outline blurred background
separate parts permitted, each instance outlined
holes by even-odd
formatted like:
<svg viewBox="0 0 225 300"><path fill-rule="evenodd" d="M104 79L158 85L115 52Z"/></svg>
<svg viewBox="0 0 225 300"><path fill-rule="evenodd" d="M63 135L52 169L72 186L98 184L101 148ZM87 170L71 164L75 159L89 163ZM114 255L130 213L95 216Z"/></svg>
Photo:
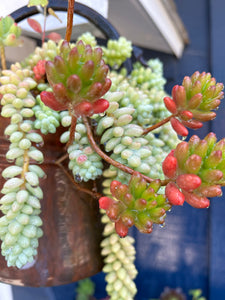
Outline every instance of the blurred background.
<svg viewBox="0 0 225 300"><path fill-rule="evenodd" d="M157 57L163 62L164 70L164 76L167 80L166 91L170 94L173 84L181 84L184 75L190 75L196 71L203 72L211 72L218 82L225 82L225 28L224 24L225 2L221 0L172 0L163 0L159 1L151 0L113 0L103 1L89 0L81 2L95 8L113 24L120 34L133 41L133 43L143 49L143 55L146 60ZM190 289L201 289L208 300L225 300L225 204L224 197L216 199L212 199L210 208L205 210L194 209L187 205L173 208L172 212L168 214L165 228L155 227L153 233L147 236L139 233L135 230L131 230L131 235L135 237L137 254L136 265L139 272L136 281L138 292L135 299L142 300L157 298L166 286L173 288L180 287L187 294ZM70 300L74 299L76 283L68 285L50 288L26 288L13 286L7 295L3 293L9 286L3 286L0 291L0 299L9 300L47 299ZM199 134L201 138L210 131L214 131L219 139L224 136L225 128L225 106L223 100L215 120L204 125ZM27 47L21 48L19 52L11 48L7 58L8 62L19 59L21 55L25 57L37 44L37 36L28 29L24 21L23 26L26 38ZM101 39L105 39L98 30L79 17L75 16L74 22L81 24L74 29L74 39L83 31L90 30ZM104 275L100 273L92 278L96 285L96 298L106 297ZM8 0L6 4L1 1L0 8L4 15L12 12L7 10L16 8L15 3L21 6L28 4L24 0L16 1ZM63 33L65 23L50 21L47 29L51 30L52 26L58 26L58 31ZM59 18L65 22L65 17L62 13ZM38 18L42 18L41 13Z"/></svg>

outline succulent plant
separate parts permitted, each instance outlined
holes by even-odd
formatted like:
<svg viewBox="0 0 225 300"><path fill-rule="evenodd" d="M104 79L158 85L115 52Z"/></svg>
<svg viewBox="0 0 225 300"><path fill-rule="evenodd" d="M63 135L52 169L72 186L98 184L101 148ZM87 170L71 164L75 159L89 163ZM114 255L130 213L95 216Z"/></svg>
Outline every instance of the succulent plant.
<svg viewBox="0 0 225 300"><path fill-rule="evenodd" d="M107 43L107 47L102 47L104 55L104 59L106 63L115 69L118 69L126 59L131 57L132 49L132 45L130 41L128 41L125 37L121 37L117 40L109 40Z"/></svg>
<svg viewBox="0 0 225 300"><path fill-rule="evenodd" d="M115 180L111 182L111 194L117 200L107 197L100 197L99 202L100 208L105 209L107 214L111 221L115 222L115 231L122 237L126 236L130 227L134 225L138 228L140 232L147 233L151 233L153 224L155 223L159 224L163 224L166 216L166 211L170 209L171 205L166 200L165 196L157 193L160 187L160 180L154 180L149 184L142 178L141 173L135 172L131 178L129 185L122 184L122 183Z"/></svg>
<svg viewBox="0 0 225 300"><path fill-rule="evenodd" d="M2 72L0 92L2 95L1 103L2 107L1 116L11 118L11 124L6 127L5 131L5 135L9 136L10 143L10 147L6 154L6 159L14 164L4 169L2 175L6 180L1 191L4 196L0 200L3 215L0 219L0 237L2 241L2 254L6 257L8 266L16 266L20 268L27 263L32 262L37 254L38 239L43 233L41 228L42 222L39 216L41 207L40 201L43 197L43 193L39 185L39 178L46 176L44 172L38 165L30 163L31 159L39 163L43 161L43 153L34 146L44 141L38 133L33 132L33 123L32 118L34 114L32 109L35 104L35 100L30 91L36 87L36 83L31 77L32 73L29 69L24 69L18 64L12 66L10 70L3 70Z"/></svg>
<svg viewBox="0 0 225 300"><path fill-rule="evenodd" d="M223 88L223 83L216 83L215 78L212 78L210 73L202 73L196 72L190 77L186 76L183 81L182 86L177 85L173 87L172 94L172 98L168 97L164 97L164 102L167 108L174 116L171 120L171 123L175 131L179 134L183 136L188 136L188 131L186 127L193 129L197 129L203 126L202 122L209 121L216 117L216 112L212 110L217 109L223 97L224 93L222 92Z"/></svg>
<svg viewBox="0 0 225 300"><path fill-rule="evenodd" d="M104 238L101 243L102 251L102 255L104 258L104 263L103 272L106 273L105 279L107 283L106 290L111 299L114 300L120 299L123 300L132 300L137 292L137 289L133 280L136 278L137 272L136 268L134 264L135 256L136 251L134 245L133 245L135 241L133 237L127 236L121 239L115 231L114 224L110 220L106 214L104 213L102 217L102 223L105 225L103 233Z"/></svg>
<svg viewBox="0 0 225 300"><path fill-rule="evenodd" d="M205 208L209 207L210 203L209 199L206 197L217 197L222 195L221 185L224 185L225 179L224 177L225 173L225 160L224 156L225 146L225 139L218 141L214 133L210 133L202 140L197 136L195 135L190 138L189 142L182 142L177 145L176 149L171 151L171 152L166 158L163 163L163 170L166 177L172 180L166 185L166 195L171 203L174 205L182 205L185 200L192 206L198 208Z"/></svg>
<svg viewBox="0 0 225 300"><path fill-rule="evenodd" d="M21 30L20 28L9 15L3 18L2 16L0 19L0 47L5 46L17 46L21 44L21 40L19 40L19 38L21 34Z"/></svg>
<svg viewBox="0 0 225 300"><path fill-rule="evenodd" d="M49 83L52 88L52 92L43 91L41 94L41 100L49 107L56 111L69 109L76 116L85 115L90 116L96 113L103 113L108 107L108 102L104 99L100 99L109 89L111 85L111 80L106 77L108 72L108 67L102 59L102 52L101 48L92 49L91 45L86 45L80 40L75 47L71 48L68 42L64 41L60 48L60 55L55 56L54 61L47 61L45 66L47 78Z"/></svg>

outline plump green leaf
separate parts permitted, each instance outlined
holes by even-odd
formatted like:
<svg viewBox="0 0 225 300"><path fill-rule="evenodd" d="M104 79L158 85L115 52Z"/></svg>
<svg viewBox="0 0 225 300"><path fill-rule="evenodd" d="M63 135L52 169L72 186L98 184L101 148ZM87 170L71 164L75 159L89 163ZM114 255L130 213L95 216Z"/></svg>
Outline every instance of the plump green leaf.
<svg viewBox="0 0 225 300"><path fill-rule="evenodd" d="M48 5L48 0L29 0L28 7L32 6L36 6L40 5L43 6L43 7Z"/></svg>

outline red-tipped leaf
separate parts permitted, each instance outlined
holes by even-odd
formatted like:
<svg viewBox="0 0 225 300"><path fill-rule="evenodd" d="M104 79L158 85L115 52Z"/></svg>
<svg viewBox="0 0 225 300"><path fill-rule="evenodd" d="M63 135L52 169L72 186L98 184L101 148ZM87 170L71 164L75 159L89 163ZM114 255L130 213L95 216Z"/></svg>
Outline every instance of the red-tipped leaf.
<svg viewBox="0 0 225 300"><path fill-rule="evenodd" d="M177 159L173 156L169 154L165 159L163 162L162 167L163 171L165 176L169 178L174 178L176 174L178 163L177 164Z"/></svg>
<svg viewBox="0 0 225 300"><path fill-rule="evenodd" d="M99 114L97 113L102 113L107 110L109 106L109 102L107 100L103 99L99 99L93 103L93 113Z"/></svg>
<svg viewBox="0 0 225 300"><path fill-rule="evenodd" d="M108 197L101 197L99 200L99 206L101 209L108 210L109 208L113 203L114 202L113 199L112 199Z"/></svg>
<svg viewBox="0 0 225 300"><path fill-rule="evenodd" d="M127 236L128 232L128 227L123 223L121 219L119 219L119 220L115 222L115 229L117 233L120 237L124 237Z"/></svg>
<svg viewBox="0 0 225 300"><path fill-rule="evenodd" d="M175 183L171 182L169 183L168 183L165 189L165 194L169 201L172 205L183 205L185 198L183 194L177 187Z"/></svg>
<svg viewBox="0 0 225 300"><path fill-rule="evenodd" d="M193 193L188 193L190 192L183 191L185 198L186 202L193 207L198 208L208 208L210 204L210 202L208 198L199 196Z"/></svg>
<svg viewBox="0 0 225 300"><path fill-rule="evenodd" d="M60 111L65 110L67 109L67 105L61 103L57 100L52 92L42 91L40 95L41 99L42 102L47 106L56 111Z"/></svg>
<svg viewBox="0 0 225 300"><path fill-rule="evenodd" d="M164 97L164 103L166 107L172 114L176 114L177 112L177 108L175 102L169 97Z"/></svg>
<svg viewBox="0 0 225 300"><path fill-rule="evenodd" d="M183 190L188 191L192 191L200 186L202 182L200 177L194 174L181 174L183 175L179 175L176 180L177 185Z"/></svg>
<svg viewBox="0 0 225 300"><path fill-rule="evenodd" d="M186 136L188 135L188 131L184 125L177 119L173 117L172 119L171 117L171 124L173 128L177 133L177 134L182 136Z"/></svg>

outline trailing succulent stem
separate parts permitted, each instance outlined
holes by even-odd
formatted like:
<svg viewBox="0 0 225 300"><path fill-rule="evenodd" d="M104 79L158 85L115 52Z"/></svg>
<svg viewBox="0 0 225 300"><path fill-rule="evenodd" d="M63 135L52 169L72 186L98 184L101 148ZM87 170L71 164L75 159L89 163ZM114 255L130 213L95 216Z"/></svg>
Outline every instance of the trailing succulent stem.
<svg viewBox="0 0 225 300"><path fill-rule="evenodd" d="M38 239L43 234L40 228L42 222L39 216L40 212L40 201L43 197L42 191L39 185L39 179L45 175L42 169L33 162L41 163L43 160L43 154L34 145L43 143L43 139L39 134L34 132L34 128L32 118L34 114L32 109L35 104L35 100L30 91L36 87L36 82L31 78L32 73L29 69L24 69L18 64L12 66L10 70L6 70L2 72L0 92L2 95L1 103L2 107L1 115L11 119L11 124L6 127L5 134L9 137L10 145L9 149L6 154L7 161L15 164L4 169L2 175L6 180L1 191L4 195L0 201L3 215L0 219L0 237L2 241L2 254L6 257L8 266L16 266L20 268L29 262L31 263L37 254Z"/></svg>

